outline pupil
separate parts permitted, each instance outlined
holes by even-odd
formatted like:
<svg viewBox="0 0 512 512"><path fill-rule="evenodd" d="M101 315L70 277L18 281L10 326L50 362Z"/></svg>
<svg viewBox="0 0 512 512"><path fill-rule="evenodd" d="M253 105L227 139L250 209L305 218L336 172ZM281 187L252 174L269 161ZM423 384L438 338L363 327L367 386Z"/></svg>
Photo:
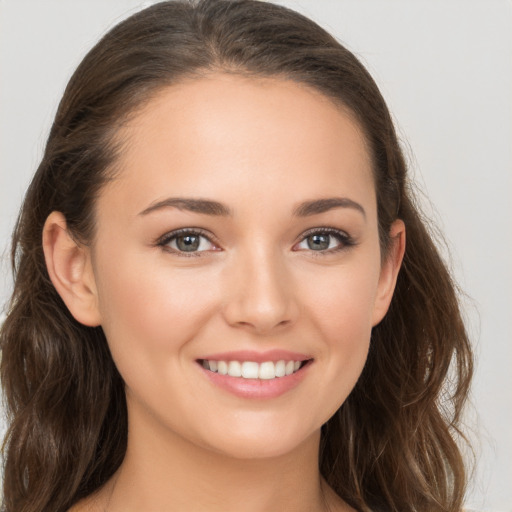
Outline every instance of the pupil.
<svg viewBox="0 0 512 512"><path fill-rule="evenodd" d="M189 252L197 250L199 246L200 241L199 236L195 235L185 235L177 238L176 243L179 250Z"/></svg>
<svg viewBox="0 0 512 512"><path fill-rule="evenodd" d="M315 234L317 235L311 235L308 239L308 247L313 250L324 250L329 248L330 235L321 235Z"/></svg>

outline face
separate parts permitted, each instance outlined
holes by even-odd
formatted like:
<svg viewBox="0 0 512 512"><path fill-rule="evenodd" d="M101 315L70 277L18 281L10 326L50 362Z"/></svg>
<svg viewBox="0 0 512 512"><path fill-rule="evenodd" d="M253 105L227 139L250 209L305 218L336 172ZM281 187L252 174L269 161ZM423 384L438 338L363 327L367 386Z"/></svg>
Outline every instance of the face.
<svg viewBox="0 0 512 512"><path fill-rule="evenodd" d="M218 75L177 84L160 92L119 135L127 142L116 178L103 189L96 206L97 232L90 255L97 311L116 364L125 381L130 421L149 417L156 431L175 433L198 446L237 457L264 457L283 454L318 434L321 425L340 407L357 381L367 357L371 329L385 315L396 276L392 262L381 264L375 197L370 158L361 131L353 118L319 93L289 81Z"/></svg>

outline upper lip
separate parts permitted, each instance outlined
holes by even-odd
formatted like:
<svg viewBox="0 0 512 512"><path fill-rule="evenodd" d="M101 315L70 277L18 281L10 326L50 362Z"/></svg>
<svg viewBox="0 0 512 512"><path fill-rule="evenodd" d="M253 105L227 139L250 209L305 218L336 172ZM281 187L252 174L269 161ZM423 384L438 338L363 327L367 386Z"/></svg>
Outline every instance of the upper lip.
<svg viewBox="0 0 512 512"><path fill-rule="evenodd" d="M291 361L304 361L312 359L310 355L286 350L276 349L261 352L250 350L242 350L211 354L198 358L201 360L228 361L248 361L260 363L271 361L276 362L280 360Z"/></svg>

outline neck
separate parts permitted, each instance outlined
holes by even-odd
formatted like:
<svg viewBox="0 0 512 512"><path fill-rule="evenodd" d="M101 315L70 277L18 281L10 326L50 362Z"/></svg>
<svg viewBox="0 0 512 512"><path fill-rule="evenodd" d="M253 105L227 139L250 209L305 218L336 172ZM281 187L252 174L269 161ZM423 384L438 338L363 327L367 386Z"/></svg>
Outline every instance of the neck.
<svg viewBox="0 0 512 512"><path fill-rule="evenodd" d="M244 459L232 457L194 444L173 432L160 430L149 417L130 418L130 427L126 457L117 473L103 490L102 507L108 512L151 510L170 512L185 510L235 512L257 512L279 510L293 510L297 512L327 511L326 494L332 502L332 490L325 493L318 467L318 455L320 432L316 432L291 452L273 457Z"/></svg>

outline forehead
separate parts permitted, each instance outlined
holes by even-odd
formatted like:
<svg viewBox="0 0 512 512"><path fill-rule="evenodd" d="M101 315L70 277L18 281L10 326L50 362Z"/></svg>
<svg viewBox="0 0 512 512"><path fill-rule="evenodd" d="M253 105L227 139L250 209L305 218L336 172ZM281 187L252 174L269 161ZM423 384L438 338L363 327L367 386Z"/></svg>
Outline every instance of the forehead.
<svg viewBox="0 0 512 512"><path fill-rule="evenodd" d="M110 187L128 195L123 199L140 208L166 194L208 197L213 194L220 200L229 202L246 194L268 197L274 193L284 195L291 201L302 201L305 195L330 196L334 187L342 194L346 188L356 195L373 195L373 182L370 157L363 134L353 115L316 90L293 81L273 78L258 78L224 74L212 74L198 79L190 79L163 89L144 106L118 134L125 146L119 158L120 172Z"/></svg>

